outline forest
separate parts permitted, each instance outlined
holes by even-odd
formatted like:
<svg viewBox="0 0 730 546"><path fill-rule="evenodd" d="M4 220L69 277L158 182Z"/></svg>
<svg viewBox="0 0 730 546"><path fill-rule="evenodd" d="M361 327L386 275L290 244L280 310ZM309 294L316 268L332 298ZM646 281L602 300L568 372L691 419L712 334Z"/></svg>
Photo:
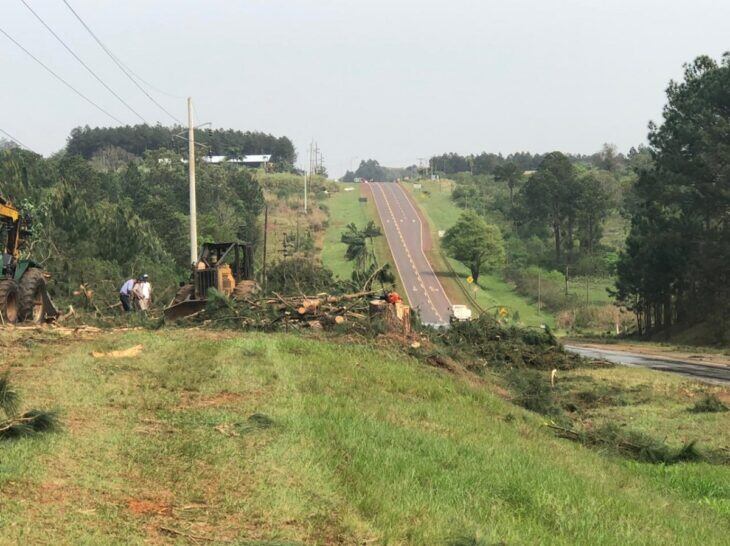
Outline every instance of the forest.
<svg viewBox="0 0 730 546"><path fill-rule="evenodd" d="M160 125L144 125L116 127L78 127L72 130L67 142L65 152L70 155L79 155L89 160L102 153L109 154L110 150L122 154L122 159L127 160L133 156L142 157L146 151L164 148L177 151L180 157L187 157L187 129L180 126L167 127ZM296 159L296 151L290 139L284 136L277 137L261 132L242 131L230 129L211 129L196 131L196 143L201 146L201 153L208 155L216 155L237 156L249 154L272 154L271 162L276 171L287 172L293 170Z"/></svg>

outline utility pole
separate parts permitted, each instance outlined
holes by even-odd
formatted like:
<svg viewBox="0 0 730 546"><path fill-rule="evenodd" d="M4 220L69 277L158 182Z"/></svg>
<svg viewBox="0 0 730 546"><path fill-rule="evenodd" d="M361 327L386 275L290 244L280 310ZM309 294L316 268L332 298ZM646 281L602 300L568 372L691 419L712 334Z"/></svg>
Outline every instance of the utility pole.
<svg viewBox="0 0 730 546"><path fill-rule="evenodd" d="M264 292L266 292L267 286L267 246L268 224L268 203L265 206L264 232L263 239L263 262L262 283L264 287Z"/></svg>
<svg viewBox="0 0 730 546"><path fill-rule="evenodd" d="M188 116L188 129L189 151L188 163L189 169L189 203L190 225L190 255L191 265L197 261L198 246L197 241L196 181L195 176L195 149L192 98L187 98Z"/></svg>

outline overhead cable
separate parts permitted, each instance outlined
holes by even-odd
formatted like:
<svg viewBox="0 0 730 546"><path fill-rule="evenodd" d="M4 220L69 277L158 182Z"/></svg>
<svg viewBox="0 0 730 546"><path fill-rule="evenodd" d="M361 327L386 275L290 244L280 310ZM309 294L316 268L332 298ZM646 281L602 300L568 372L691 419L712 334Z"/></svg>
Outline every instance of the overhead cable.
<svg viewBox="0 0 730 546"><path fill-rule="evenodd" d="M87 102L106 115L121 125L125 125L125 123L90 99L60 76L36 57L3 29L0 27L0 32L26 54L58 80Z"/></svg>
<svg viewBox="0 0 730 546"><path fill-rule="evenodd" d="M107 54L119 68L135 85L141 92L161 110L180 125L184 123L178 118L172 114L148 93L137 81L132 75L131 73L109 48L108 49L87 24L74 9L67 0L63 0L64 3L82 25L97 43Z"/></svg>
<svg viewBox="0 0 730 546"><path fill-rule="evenodd" d="M40 16L28 3L26 0L20 0L25 6L38 20L75 59L100 83L128 109L144 123L148 123L141 115L121 97L88 66L64 41Z"/></svg>

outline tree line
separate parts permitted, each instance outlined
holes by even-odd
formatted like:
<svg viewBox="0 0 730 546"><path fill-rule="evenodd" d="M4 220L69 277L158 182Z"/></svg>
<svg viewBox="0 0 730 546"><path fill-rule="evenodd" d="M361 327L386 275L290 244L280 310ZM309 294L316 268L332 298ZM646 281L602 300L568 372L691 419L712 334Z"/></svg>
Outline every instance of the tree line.
<svg viewBox="0 0 730 546"><path fill-rule="evenodd" d="M662 124L650 124L649 139L652 164L641 170L634 189L630 234L618 264L617 300L636 312L638 331L650 333L705 325L705 341L729 341L730 332L730 54L726 54L719 63L704 55L685 67L683 81L669 83Z"/></svg>
<svg viewBox="0 0 730 546"><path fill-rule="evenodd" d="M162 149L178 150L180 157L187 157L187 128L180 126L169 126L141 124L140 125L117 127L78 127L72 130L66 145L66 153L90 159L105 150L112 149L120 149L140 158L148 151ZM294 146L290 139L284 136L278 137L261 132L244 131L229 129L215 129L213 130L196 130L195 141L202 146L200 151L201 155L223 155L233 157L252 154L272 154L271 163L281 172L292 171L297 158Z"/></svg>

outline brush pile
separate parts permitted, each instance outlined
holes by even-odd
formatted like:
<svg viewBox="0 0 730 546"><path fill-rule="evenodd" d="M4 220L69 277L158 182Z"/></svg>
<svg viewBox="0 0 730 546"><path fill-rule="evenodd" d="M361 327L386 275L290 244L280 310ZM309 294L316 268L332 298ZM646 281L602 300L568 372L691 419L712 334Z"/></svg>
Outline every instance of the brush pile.
<svg viewBox="0 0 730 546"><path fill-rule="evenodd" d="M195 323L205 325L235 326L247 329L268 331L298 329L324 329L348 323L364 322L369 320L371 299L379 293L372 291L363 291L350 294L333 295L325 293L313 295L285 296L275 293L271 296L257 299L247 298L232 300L210 289L206 307L199 312L180 320L181 324Z"/></svg>

